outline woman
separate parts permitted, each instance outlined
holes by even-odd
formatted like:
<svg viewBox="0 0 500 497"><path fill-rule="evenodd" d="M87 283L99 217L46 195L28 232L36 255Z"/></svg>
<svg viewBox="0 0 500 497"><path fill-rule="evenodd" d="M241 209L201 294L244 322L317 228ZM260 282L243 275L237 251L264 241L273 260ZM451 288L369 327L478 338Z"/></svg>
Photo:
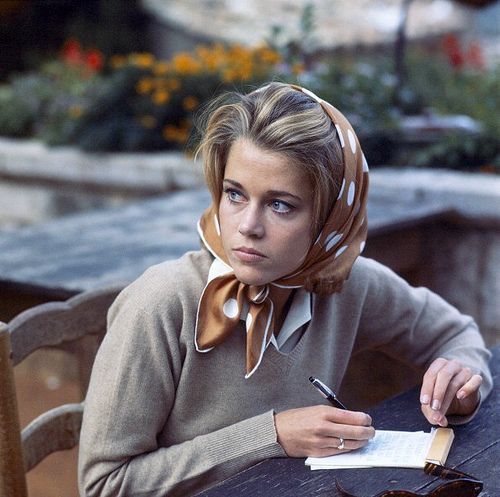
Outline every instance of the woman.
<svg viewBox="0 0 500 497"><path fill-rule="evenodd" d="M392 352L424 371L421 392L421 410L432 425L468 421L492 386L487 364L489 356L474 322L425 289L414 289L379 263L360 257L367 233L366 208L368 168L353 129L340 112L305 89L274 82L247 95L237 95L211 112L201 146L206 178L214 202L198 223L203 249L151 268L121 293L109 312L109 330L96 359L87 398L81 440L79 476L82 496L187 496L268 457L298 457L331 455L361 447L375 434L368 414L327 406L307 379L312 374L336 389L340 386L351 354L372 347Z"/></svg>

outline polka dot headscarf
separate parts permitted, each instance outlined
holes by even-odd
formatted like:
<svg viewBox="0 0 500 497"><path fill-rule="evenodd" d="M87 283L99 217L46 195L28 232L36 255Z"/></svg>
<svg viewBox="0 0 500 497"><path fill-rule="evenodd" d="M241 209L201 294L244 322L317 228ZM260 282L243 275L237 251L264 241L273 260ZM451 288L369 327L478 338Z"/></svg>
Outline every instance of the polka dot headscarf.
<svg viewBox="0 0 500 497"><path fill-rule="evenodd" d="M366 208L368 187L368 166L353 128L340 111L308 90L291 84L293 90L300 91L316 101L333 121L342 148L344 172L340 192L318 237L311 247L303 263L294 273L262 286L250 286L238 281L233 271L213 279L205 287L199 302L195 336L196 349L200 352L207 352L225 340L239 324L240 319L244 318L247 333L246 378L250 377L257 369L274 332L274 325L293 289L303 287L309 291L324 294L339 292L348 276L355 260L364 248L367 234ZM202 215L198 228L202 241L214 256L229 265L222 246L217 214L218 206L212 205ZM248 309L246 317L241 315L243 309Z"/></svg>

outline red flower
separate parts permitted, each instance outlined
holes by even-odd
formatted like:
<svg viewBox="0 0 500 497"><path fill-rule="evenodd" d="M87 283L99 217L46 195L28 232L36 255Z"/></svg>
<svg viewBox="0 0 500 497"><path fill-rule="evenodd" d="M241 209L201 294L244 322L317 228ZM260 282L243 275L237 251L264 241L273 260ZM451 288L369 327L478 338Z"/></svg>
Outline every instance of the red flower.
<svg viewBox="0 0 500 497"><path fill-rule="evenodd" d="M99 50L91 49L87 51L85 59L86 63L86 66L96 72L100 70L103 66L103 59L104 61L103 55Z"/></svg>
<svg viewBox="0 0 500 497"><path fill-rule="evenodd" d="M463 55L459 40L454 34L448 34L443 37L442 43L443 49L448 58L449 62L454 68L459 69L464 65L465 59L464 55Z"/></svg>
<svg viewBox="0 0 500 497"><path fill-rule="evenodd" d="M82 49L80 44L77 40L71 39L64 44L62 51L62 58L67 64L72 65L80 65L82 61Z"/></svg>
<svg viewBox="0 0 500 497"><path fill-rule="evenodd" d="M470 66L476 69L484 69L485 65L485 62L480 44L477 42L471 42L468 49L467 54L467 60Z"/></svg>

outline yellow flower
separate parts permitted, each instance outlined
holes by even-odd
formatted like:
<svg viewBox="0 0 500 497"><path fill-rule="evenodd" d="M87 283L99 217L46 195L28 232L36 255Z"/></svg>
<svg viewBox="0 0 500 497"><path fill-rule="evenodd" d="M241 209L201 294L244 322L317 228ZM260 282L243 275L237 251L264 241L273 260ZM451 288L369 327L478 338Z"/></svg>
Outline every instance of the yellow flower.
<svg viewBox="0 0 500 497"><path fill-rule="evenodd" d="M205 46L198 46L196 49L196 53L200 61L205 67L209 72L215 72L220 65L221 59L214 51Z"/></svg>
<svg viewBox="0 0 500 497"><path fill-rule="evenodd" d="M126 64L126 57L122 55L113 55L110 59L111 68L118 69L122 67Z"/></svg>
<svg viewBox="0 0 500 497"><path fill-rule="evenodd" d="M163 105L167 103L170 99L170 93L164 90L158 90L153 93L152 99L153 101L156 105Z"/></svg>
<svg viewBox="0 0 500 497"><path fill-rule="evenodd" d="M138 120L141 125L145 128L151 129L155 127L157 125L157 121L155 117L150 115L142 115L144 116L139 116Z"/></svg>
<svg viewBox="0 0 500 497"><path fill-rule="evenodd" d="M137 93L140 94L144 94L148 93L153 90L154 83L152 79L148 78L143 78L138 81L138 82L135 87Z"/></svg>
<svg viewBox="0 0 500 497"><path fill-rule="evenodd" d="M163 76L167 74L170 68L169 64L168 63L163 61L159 61L154 65L153 70L154 74L158 76Z"/></svg>
<svg viewBox="0 0 500 497"><path fill-rule="evenodd" d="M294 75L298 75L304 72L305 71L305 67L303 63L297 62L292 65L291 70Z"/></svg>
<svg viewBox="0 0 500 497"><path fill-rule="evenodd" d="M169 124L171 125L166 125L163 129L163 136L165 140L173 142L177 142L183 145L187 141L189 134L189 129L183 126L179 127Z"/></svg>
<svg viewBox="0 0 500 497"><path fill-rule="evenodd" d="M233 69L228 68L222 72L222 78L223 82L227 83L231 83L237 79L237 74L235 70Z"/></svg>
<svg viewBox="0 0 500 497"><path fill-rule="evenodd" d="M68 112L71 118L76 119L80 117L83 113L83 109L82 106L78 105L72 105L69 109L69 111Z"/></svg>
<svg viewBox="0 0 500 497"><path fill-rule="evenodd" d="M256 54L261 60L263 62L271 65L279 63L281 61L281 57L279 53L264 45L264 46L259 47L255 50Z"/></svg>
<svg viewBox="0 0 500 497"><path fill-rule="evenodd" d="M182 103L183 107L186 111L193 111L199 104L199 102L197 98L193 96L187 96L183 99Z"/></svg>
<svg viewBox="0 0 500 497"><path fill-rule="evenodd" d="M181 81L177 78L172 78L168 80L168 86L170 90L174 91L180 88L181 86Z"/></svg>
<svg viewBox="0 0 500 497"><path fill-rule="evenodd" d="M139 67L144 68L148 68L153 66L155 62L155 57L150 53L143 52L145 53L134 53L129 56L131 63Z"/></svg>
<svg viewBox="0 0 500 497"><path fill-rule="evenodd" d="M175 55L172 60L172 66L175 71L181 74L186 75L192 75L197 73L200 71L201 67L200 63L190 54L185 52L182 52Z"/></svg>

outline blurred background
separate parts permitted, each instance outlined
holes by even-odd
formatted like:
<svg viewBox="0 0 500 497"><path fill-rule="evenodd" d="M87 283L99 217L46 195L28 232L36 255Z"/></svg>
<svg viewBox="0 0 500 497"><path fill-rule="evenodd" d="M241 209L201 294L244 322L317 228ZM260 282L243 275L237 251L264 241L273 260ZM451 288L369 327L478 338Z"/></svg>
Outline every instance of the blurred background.
<svg viewBox="0 0 500 497"><path fill-rule="evenodd" d="M494 178L500 173L500 139L498 113L500 106L500 2L489 0L117 0L0 0L0 240L16 235L20 229L79 212L107 208L200 185L200 174L192 165L197 140L196 119L206 102L223 91L251 89L268 80L295 82L311 90L343 111L356 129L371 168L440 168ZM47 405L38 398L41 391L52 403L78 397L76 386L35 358L37 375L32 374L34 364L16 374L21 394L22 425ZM60 496L61 477L67 496L77 496L73 467L76 455L72 453L52 456L30 474L30 496ZM6 321L28 304L19 304L11 294L0 292L0 319ZM168 168L173 179L158 183L155 174L160 168ZM493 283L493 297L499 286L497 276Z"/></svg>
<svg viewBox="0 0 500 497"><path fill-rule="evenodd" d="M298 82L339 106L357 126L371 164L424 166L439 162L446 167L498 168L497 148L498 124L494 110L498 109L499 7L495 1L401 0L375 2L331 0L304 1L186 0L87 0L1 0L0 5L0 137L37 138L51 146L70 144L87 151L143 151L191 149L194 143L189 143L194 115L201 105L215 94L232 88L247 89L272 78ZM460 115L469 119L441 121L440 125L456 132L441 147L429 146L414 152L407 148L411 126L404 117L431 114L450 117Z"/></svg>

